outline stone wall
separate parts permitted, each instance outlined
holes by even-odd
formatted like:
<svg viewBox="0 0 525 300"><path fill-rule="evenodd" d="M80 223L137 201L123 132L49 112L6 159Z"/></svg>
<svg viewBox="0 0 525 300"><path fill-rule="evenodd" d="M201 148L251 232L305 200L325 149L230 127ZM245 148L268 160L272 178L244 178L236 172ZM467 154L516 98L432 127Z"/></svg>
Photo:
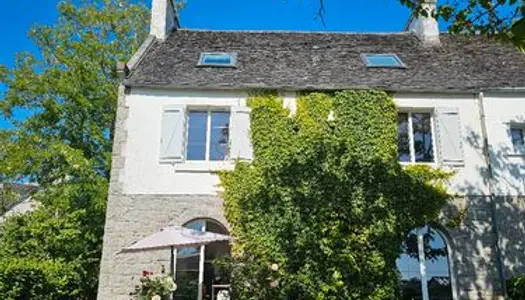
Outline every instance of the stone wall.
<svg viewBox="0 0 525 300"><path fill-rule="evenodd" d="M492 224L491 202L489 197L467 197L456 199L453 204L449 205L445 210L445 214L450 217L453 216L466 209L466 214L459 226L444 229L449 237L450 257L451 269L458 300L463 299L495 299L502 291L501 281L498 270L498 264L496 250L496 238L493 231Z"/></svg>
<svg viewBox="0 0 525 300"><path fill-rule="evenodd" d="M108 209L106 231L104 241L104 253L100 278L99 299L126 300L130 299L129 294L137 283L142 270L152 270L158 273L161 266L169 266L169 251L157 251L142 253L119 253L123 248L163 227L170 225L181 225L196 218L213 218L226 225L226 221L222 213L222 201L218 197L202 195L135 195L111 194ZM467 207L467 214L458 227L441 227L447 236L451 251L450 255L452 272L457 300L470 299L501 299L502 291L501 279L499 273L496 246L496 237L492 223L492 204L489 197L466 197L457 199L444 210L445 221ZM521 273L525 273L525 253L523 249L525 242L525 199L499 197L495 203L497 210L496 218L500 232L500 244L502 248L505 275L509 277Z"/></svg>
<svg viewBox="0 0 525 300"><path fill-rule="evenodd" d="M142 270L151 270L158 273L163 265L168 269L170 264L169 260L170 256L169 250L126 253L119 252L124 248L164 227L171 225L182 225L196 218L212 218L226 225L222 212L222 203L219 198L211 196L187 195L111 195L109 201L103 252L98 299L110 300L130 300L129 294L138 282Z"/></svg>
<svg viewBox="0 0 525 300"><path fill-rule="evenodd" d="M525 274L525 198L513 197L495 197L493 202L487 196L475 196L457 199L445 209L444 216L449 217L456 215L466 207L466 214L459 226L443 228L449 239L451 251L450 256L458 300L463 299L501 299L503 290L498 258L497 246L498 238L501 251L503 276L508 279L518 274ZM496 220L496 228L492 220Z"/></svg>
<svg viewBox="0 0 525 300"><path fill-rule="evenodd" d="M504 269L506 277L510 278L519 274L525 274L525 197L497 197L495 203L495 207L497 223L499 233L500 243L502 250L502 256L505 269Z"/></svg>

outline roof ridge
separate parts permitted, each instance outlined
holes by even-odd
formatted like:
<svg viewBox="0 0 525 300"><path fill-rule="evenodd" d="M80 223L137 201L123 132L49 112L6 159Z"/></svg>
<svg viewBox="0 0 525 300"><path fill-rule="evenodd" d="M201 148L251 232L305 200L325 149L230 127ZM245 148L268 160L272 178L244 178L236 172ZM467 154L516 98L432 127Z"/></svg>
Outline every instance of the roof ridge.
<svg viewBox="0 0 525 300"><path fill-rule="evenodd" d="M413 33L408 31L390 32L363 32L341 31L312 31L290 30L236 30L214 29L210 29L188 28L178 28L177 31L200 32L215 32L222 33L220 32L229 33L279 33L302 34L329 34L352 35L413 35Z"/></svg>

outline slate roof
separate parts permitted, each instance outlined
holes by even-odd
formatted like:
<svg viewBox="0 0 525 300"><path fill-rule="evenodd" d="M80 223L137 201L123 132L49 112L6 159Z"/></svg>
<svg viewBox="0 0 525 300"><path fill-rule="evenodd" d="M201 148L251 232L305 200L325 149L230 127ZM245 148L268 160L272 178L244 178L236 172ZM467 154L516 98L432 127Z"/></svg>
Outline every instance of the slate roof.
<svg viewBox="0 0 525 300"><path fill-rule="evenodd" d="M481 89L525 87L525 56L510 45L505 45L481 36L454 36L446 34L441 35L441 46L427 47L410 32L386 34L349 33L277 32L233 31L204 31L179 29L171 34L165 42L154 42L138 65L133 69L124 84L131 86L161 86L178 88L233 89L255 88L309 90L326 90L350 88L378 88L395 91L409 90L414 91L472 91ZM205 68L196 66L201 52L215 52L237 52L237 68ZM360 57L362 53L396 53L406 65L406 69L378 68L367 68Z"/></svg>

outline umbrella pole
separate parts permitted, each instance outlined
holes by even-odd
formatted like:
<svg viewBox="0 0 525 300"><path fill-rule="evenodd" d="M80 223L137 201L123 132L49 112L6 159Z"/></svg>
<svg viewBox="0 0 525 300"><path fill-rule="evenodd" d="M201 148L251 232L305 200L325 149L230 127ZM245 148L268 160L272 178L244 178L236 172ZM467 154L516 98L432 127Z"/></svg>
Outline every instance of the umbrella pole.
<svg viewBox="0 0 525 300"><path fill-rule="evenodd" d="M170 273L174 280L175 278L175 272L174 274L175 268L175 262L174 251L174 247L172 246L170 250Z"/></svg>
<svg viewBox="0 0 525 300"><path fill-rule="evenodd" d="M175 281L175 252L173 245L170 250L170 276L172 276L174 283ZM175 298L174 294L176 293L172 291L170 299L174 299Z"/></svg>

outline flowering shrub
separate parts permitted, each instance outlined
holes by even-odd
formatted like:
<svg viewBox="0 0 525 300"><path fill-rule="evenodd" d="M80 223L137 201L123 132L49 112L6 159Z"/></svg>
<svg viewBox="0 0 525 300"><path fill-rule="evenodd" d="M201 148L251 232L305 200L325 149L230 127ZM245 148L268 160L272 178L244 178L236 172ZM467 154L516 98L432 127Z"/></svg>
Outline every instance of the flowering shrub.
<svg viewBox="0 0 525 300"><path fill-rule="evenodd" d="M177 286L172 277L163 273L155 277L152 271L142 270L142 276L140 280L140 285L136 286L135 290L132 294L134 300L168 300L171 293L177 290Z"/></svg>

